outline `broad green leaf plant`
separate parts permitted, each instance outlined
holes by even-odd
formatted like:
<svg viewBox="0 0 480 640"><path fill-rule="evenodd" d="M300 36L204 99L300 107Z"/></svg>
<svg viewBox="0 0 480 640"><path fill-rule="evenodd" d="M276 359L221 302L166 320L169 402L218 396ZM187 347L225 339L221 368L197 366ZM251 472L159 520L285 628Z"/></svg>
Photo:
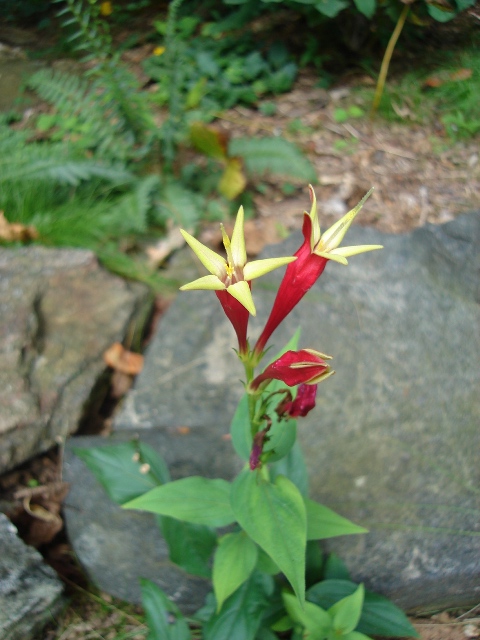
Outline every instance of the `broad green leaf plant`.
<svg viewBox="0 0 480 640"><path fill-rule="evenodd" d="M230 239L222 227L226 258L220 256L184 231L183 236L209 273L184 286L181 290L204 289L214 292L237 335L237 355L244 367L245 393L239 403L231 424L232 445L246 465L233 481L195 476L171 480L164 461L147 445L136 442L77 451L114 500L125 508L155 513L170 550L170 559L191 574L212 578L213 590L203 608L189 621L155 584L142 580L143 600L152 640L184 640L201 637L207 640L269 640L285 636L297 640L366 640L371 633L394 636L416 636L415 631L401 611L383 597L373 594L351 581L347 570L335 555L323 562L317 541L338 536L367 533L364 529L308 497L307 469L296 439L296 421L314 409L318 385L332 376L331 357L311 348L298 348L299 331L269 365L262 364L271 335L317 280L330 260L345 265L349 256L383 248L376 245L341 247L346 232L368 196L329 229L321 234L314 191L310 186L311 211L304 213L302 245L292 257L247 261L241 208ZM248 320L256 311L251 281L274 269L287 265L268 320L254 346L248 339Z"/></svg>

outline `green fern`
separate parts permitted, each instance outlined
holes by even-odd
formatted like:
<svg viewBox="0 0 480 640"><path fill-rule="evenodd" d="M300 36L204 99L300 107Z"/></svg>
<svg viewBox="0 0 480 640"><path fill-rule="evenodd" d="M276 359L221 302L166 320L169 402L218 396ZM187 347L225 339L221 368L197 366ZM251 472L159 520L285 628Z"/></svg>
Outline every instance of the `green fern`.
<svg viewBox="0 0 480 640"><path fill-rule="evenodd" d="M99 4L96 0L65 0L65 8L57 15L66 16L62 26L70 30L74 27L74 33L68 38L76 50L84 53L82 61L93 64L88 74L96 78L93 91L99 91L104 108L104 115L115 114L114 119L120 119L121 130L133 136L135 144L139 145L145 154L157 137L157 133L153 116L145 95L141 91L137 79L122 63L119 52L113 49L112 40L107 22L101 19Z"/></svg>
<svg viewBox="0 0 480 640"><path fill-rule="evenodd" d="M297 179L303 182L316 182L316 171L310 162L294 144L282 138L237 138L230 141L228 152L230 156L239 156L243 158L247 172L253 177L259 177L266 174L274 174L289 179Z"/></svg>
<svg viewBox="0 0 480 640"><path fill-rule="evenodd" d="M74 75L45 69L37 72L28 81L28 87L37 92L40 97L54 106L56 114L55 127L61 139L71 141L72 145L81 149L93 151L97 157L125 161L143 155L143 151L136 144L136 140L116 100L112 98L109 91L103 88L98 81L90 83Z"/></svg>
<svg viewBox="0 0 480 640"><path fill-rule="evenodd" d="M63 143L47 144L35 142L28 142L29 131L16 131L0 121L0 187L6 188L9 183L16 185L42 181L46 181L54 186L59 184L77 186L83 181L94 179L104 180L115 186L132 182L134 178L132 174L121 165L106 162L99 159L93 159L89 160L72 145Z"/></svg>

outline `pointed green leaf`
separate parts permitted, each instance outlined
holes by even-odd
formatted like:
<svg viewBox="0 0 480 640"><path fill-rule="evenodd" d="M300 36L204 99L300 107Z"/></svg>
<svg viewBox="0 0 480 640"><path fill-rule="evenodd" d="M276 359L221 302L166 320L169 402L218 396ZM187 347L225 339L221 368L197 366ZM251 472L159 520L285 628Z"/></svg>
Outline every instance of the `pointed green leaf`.
<svg viewBox="0 0 480 640"><path fill-rule="evenodd" d="M273 419L271 427L268 432L268 438L263 449L263 453L270 453L267 461L268 463L277 461L285 457L292 448L296 441L297 425L296 420L277 420Z"/></svg>
<svg viewBox="0 0 480 640"><path fill-rule="evenodd" d="M217 535L212 529L204 525L194 524L163 516L159 516L160 527L169 549L169 556L170 560L189 574L210 578L211 572L209 561L217 542Z"/></svg>
<svg viewBox="0 0 480 640"><path fill-rule="evenodd" d="M170 601L164 592L157 585L150 581L145 579L141 579L142 604L145 612L148 627L150 632L149 636L149 640L191 640L191 634L187 623L177 606ZM173 617L174 622L168 621Z"/></svg>
<svg viewBox="0 0 480 640"><path fill-rule="evenodd" d="M373 16L376 9L376 0L354 0L357 9L370 20Z"/></svg>
<svg viewBox="0 0 480 640"><path fill-rule="evenodd" d="M418 633L412 625L403 611L389 600L383 596L369 591L366 591L362 615L356 630L369 635L381 635L399 637L419 637Z"/></svg>
<svg viewBox="0 0 480 640"><path fill-rule="evenodd" d="M230 504L230 483L220 479L213 480L197 476L192 476L160 486L133 500L123 505L124 508L148 511L160 515L168 516L188 522L214 527L226 526L235 520Z"/></svg>
<svg viewBox="0 0 480 640"><path fill-rule="evenodd" d="M368 530L353 523L347 519L337 514L332 510L327 507L305 497L305 502L307 517L307 540L316 540L325 539L337 536L363 533L367 533Z"/></svg>
<svg viewBox="0 0 480 640"><path fill-rule="evenodd" d="M247 581L228 598L219 613L210 617L203 627L203 634L204 640L254 640L262 621L263 615L269 604L269 599L273 591L273 579L260 573L254 572Z"/></svg>
<svg viewBox="0 0 480 640"><path fill-rule="evenodd" d="M308 493L308 471L306 465L304 455L297 440L292 448L285 457L273 464L270 468L271 476L272 480L279 475L283 475L289 478L297 487L302 495L306 496Z"/></svg>
<svg viewBox="0 0 480 640"><path fill-rule="evenodd" d="M283 597L286 610L291 619L298 624L302 625L308 633L308 640L324 640L327 636L332 628L332 620L328 612L316 605L306 601L303 606L293 594L284 593Z"/></svg>
<svg viewBox="0 0 480 640"><path fill-rule="evenodd" d="M357 627L358 631L370 635L401 637L418 637L418 634L404 613L387 598L366 590L362 614ZM349 580L341 579L327 579L311 587L307 593L307 599L326 609L343 598L354 593L358 585Z"/></svg>
<svg viewBox="0 0 480 640"><path fill-rule="evenodd" d="M225 600L233 593L248 579L254 568L257 562L258 554L258 547L244 531L227 534L220 539L219 544L215 553L213 565L213 585L214 591L217 601L217 609L219 612Z"/></svg>
<svg viewBox="0 0 480 640"><path fill-rule="evenodd" d="M162 456L154 450L151 446L144 442L138 441L139 461L141 465L147 464L151 467L149 471L156 480L158 484L164 484L171 481L171 479L168 467Z"/></svg>
<svg viewBox="0 0 480 640"><path fill-rule="evenodd" d="M356 628L360 618L363 606L364 598L364 587L361 583L352 595L347 596L334 604L328 611L333 620L333 628L338 635L348 634Z"/></svg>
<svg viewBox="0 0 480 640"><path fill-rule="evenodd" d="M237 454L243 459L247 461L249 460L252 444L252 438L249 417L249 398L248 394L244 394L240 400L232 420L230 430L233 446Z"/></svg>
<svg viewBox="0 0 480 640"><path fill-rule="evenodd" d="M146 445L141 445L136 441L126 442L126 443L90 448L74 448L74 452L87 466L107 492L109 496L114 502L122 504L139 496L169 479L168 471L164 462L153 450Z"/></svg>
<svg viewBox="0 0 480 640"><path fill-rule="evenodd" d="M288 579L299 599L303 602L305 595L306 514L302 496L294 484L284 476L278 476L274 483L269 482L259 473L246 469L240 473L233 483L231 495L232 509L238 522L249 535L272 559Z"/></svg>

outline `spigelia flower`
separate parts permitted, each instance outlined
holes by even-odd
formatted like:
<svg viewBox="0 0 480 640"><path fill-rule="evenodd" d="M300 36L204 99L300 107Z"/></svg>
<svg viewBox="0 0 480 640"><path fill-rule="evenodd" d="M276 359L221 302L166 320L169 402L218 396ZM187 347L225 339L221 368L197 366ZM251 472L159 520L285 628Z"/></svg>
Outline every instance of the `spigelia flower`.
<svg viewBox="0 0 480 640"><path fill-rule="evenodd" d="M357 206L350 211L321 235L317 212L316 197L312 186L310 185L311 208L310 213L304 212L302 232L305 240L295 254L297 260L288 266L284 277L279 288L268 320L255 346L254 351L259 360L269 338L282 321L293 309L321 275L328 261L332 260L344 265L348 264L347 257L374 250L384 248L380 245L366 245L346 247L340 247L341 242L354 219L371 193L372 189L364 196Z"/></svg>
<svg viewBox="0 0 480 640"><path fill-rule="evenodd" d="M304 417L313 409L315 408L318 384L301 384L298 388L296 398L284 403L282 406L282 412L291 418Z"/></svg>
<svg viewBox="0 0 480 640"><path fill-rule="evenodd" d="M256 315L256 311L251 292L251 281L277 268L288 264L297 259L293 256L277 258L272 258L247 262L247 258L244 235L244 214L243 207L239 208L232 236L230 240L222 224L221 226L224 246L227 256L227 260L207 247L185 231L181 230L183 237L206 268L211 274L195 280L181 287L181 291L190 290L214 290L227 316L232 323L237 334L240 352L244 354L247 350L247 327L249 314Z"/></svg>
<svg viewBox="0 0 480 640"><path fill-rule="evenodd" d="M311 385L315 385L329 377L334 373L326 361L332 357L311 349L303 349L298 351L287 351L279 358L267 366L265 370L250 383L250 390L254 392L259 389L260 385L273 379L281 380L287 385L291 387L302 384Z"/></svg>

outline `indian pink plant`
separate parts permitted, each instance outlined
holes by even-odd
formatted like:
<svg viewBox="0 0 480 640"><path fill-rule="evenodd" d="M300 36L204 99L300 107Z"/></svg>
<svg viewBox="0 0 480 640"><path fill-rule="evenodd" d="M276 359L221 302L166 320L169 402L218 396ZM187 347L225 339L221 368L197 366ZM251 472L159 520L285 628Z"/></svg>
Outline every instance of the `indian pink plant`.
<svg viewBox="0 0 480 640"><path fill-rule="evenodd" d="M243 208L239 210L231 239L222 228L225 259L182 230L183 237L210 273L181 287L182 291L200 289L214 291L237 336L239 357L245 369L244 392L231 423L231 438L235 451L246 462L243 469L232 482L195 476L172 481L166 473L153 489L121 503L124 507L152 512L161 516L161 528L171 548L171 559L189 572L212 576L213 596L197 615L195 625L201 624L204 640L263 640L292 629L295 640L308 637L312 640L366 640L365 633L400 636L416 634L402 613L384 598L367 593L362 586L345 579L335 581L334 593L328 592L327 581L318 583L327 600L316 599L316 584L306 593L307 557L315 557L315 541L336 536L363 533L367 531L309 498L305 464L296 440L296 418L304 417L314 409L318 385L334 373L329 363L332 357L311 348L297 348L298 333L272 361L261 365L271 336L321 275L330 260L347 265L347 257L382 248L378 245L340 247L344 236L370 193L353 209L322 234L318 220L315 193L310 186L311 209L303 218L303 242L293 256L248 261L243 230ZM193 637L181 613L152 582L144 581L142 587L147 617L161 640L186 640ZM285 271L269 316L255 345L251 349L248 337L249 317L256 314L251 281L277 268L285 266ZM150 463L139 468L143 474L156 454L141 444L136 460L146 455ZM212 542L212 527L229 529ZM183 538L185 542L185 558L178 554L178 545ZM213 569L206 563L213 551Z"/></svg>

